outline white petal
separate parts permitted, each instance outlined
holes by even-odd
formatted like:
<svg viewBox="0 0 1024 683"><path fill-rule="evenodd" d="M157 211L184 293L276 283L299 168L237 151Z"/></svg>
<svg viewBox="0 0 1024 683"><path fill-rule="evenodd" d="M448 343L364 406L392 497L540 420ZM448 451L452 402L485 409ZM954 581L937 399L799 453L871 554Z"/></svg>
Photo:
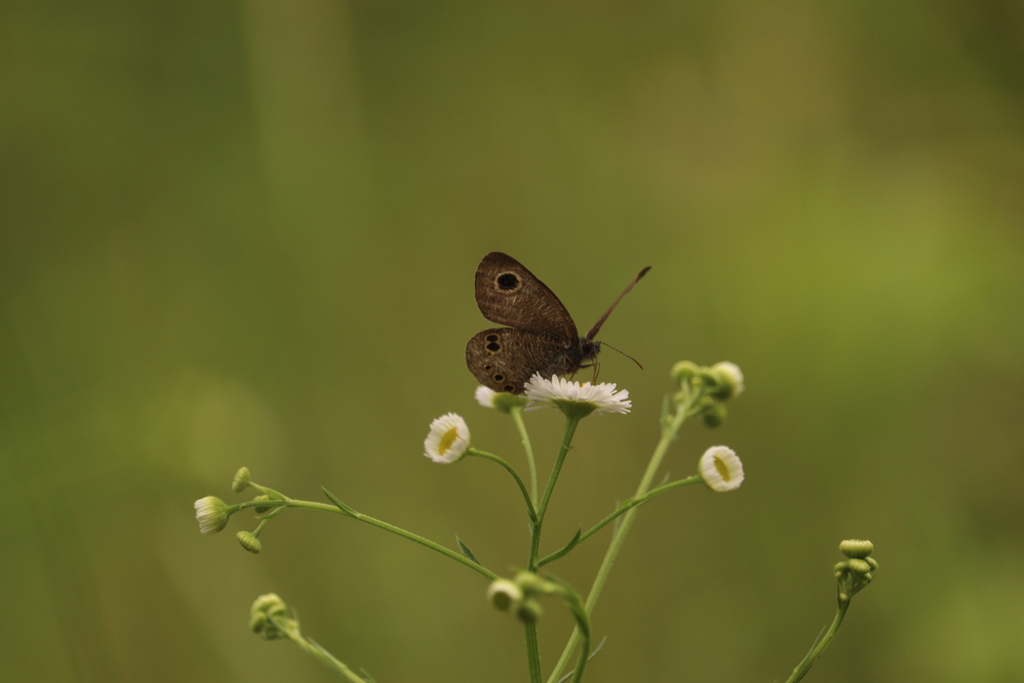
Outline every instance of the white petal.
<svg viewBox="0 0 1024 683"><path fill-rule="evenodd" d="M606 383L596 384L573 382L553 375L549 381L536 373L525 385L525 396L543 406L558 401L585 403L595 406L595 413L629 413L631 406L628 389L616 391L616 384Z"/></svg>

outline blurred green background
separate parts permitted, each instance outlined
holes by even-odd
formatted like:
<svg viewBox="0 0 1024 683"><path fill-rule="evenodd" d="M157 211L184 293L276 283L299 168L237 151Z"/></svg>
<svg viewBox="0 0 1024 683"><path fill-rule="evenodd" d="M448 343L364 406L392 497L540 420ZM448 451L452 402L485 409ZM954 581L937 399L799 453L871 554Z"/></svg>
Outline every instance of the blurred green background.
<svg viewBox="0 0 1024 683"><path fill-rule="evenodd" d="M783 681L834 612L833 566L841 538L871 538L881 567L873 584L856 598L842 633L807 681L1024 681L1024 428L1024 4L1007 0L973 2L431 3L401 2L216 2L6 3L0 13L0 467L5 499L0 558L7 618L0 621L0 679L15 681L146 681L339 680L295 647L247 633L248 606L257 595L274 590L299 612L305 631L353 667L364 666L380 681L525 681L521 628L486 605L481 577L422 548L335 515L289 511L263 533L264 553L248 555L231 536L254 523L238 514L223 535L200 536L191 502L211 493L235 503L229 479L243 463L259 482L313 500L323 484L353 507L454 547L456 534L499 573L526 562L527 528L516 489L500 469L476 458L443 468L421 456L429 420L452 410L467 417L476 446L524 463L509 420L474 404L464 342L487 325L473 302L473 271L486 251L508 251L546 281L586 330L642 266L654 268L607 322L600 337L642 361L646 371L606 350L600 378L631 390L634 412L585 420L553 501L543 547L550 552L633 491L657 437L657 416L674 361L736 361L748 381L722 429L687 424L665 466L676 478L690 474L706 446L726 442L742 456L748 479L736 494L685 488L644 507L593 618L596 637L609 637L588 681ZM550 569L585 591L609 538L604 532ZM553 461L562 421L553 411L528 418L542 471ZM553 600L540 626L545 670L556 660L571 623Z"/></svg>

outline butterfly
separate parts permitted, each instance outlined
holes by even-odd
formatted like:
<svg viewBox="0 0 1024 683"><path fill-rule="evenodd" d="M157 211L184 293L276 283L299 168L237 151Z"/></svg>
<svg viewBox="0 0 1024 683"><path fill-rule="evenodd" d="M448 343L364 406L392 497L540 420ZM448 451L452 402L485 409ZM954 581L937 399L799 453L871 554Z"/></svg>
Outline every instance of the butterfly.
<svg viewBox="0 0 1024 683"><path fill-rule="evenodd" d="M491 252L484 257L477 269L475 279L475 295L478 306L486 319L509 327L486 329L473 336L466 345L467 367L480 383L498 392L522 393L526 382L537 372L547 379L554 375L572 374L582 368L594 365L601 343L594 340L603 324L619 302L651 268L646 266L635 278L584 337L579 337L573 319L555 294L524 266L512 257L500 252Z"/></svg>

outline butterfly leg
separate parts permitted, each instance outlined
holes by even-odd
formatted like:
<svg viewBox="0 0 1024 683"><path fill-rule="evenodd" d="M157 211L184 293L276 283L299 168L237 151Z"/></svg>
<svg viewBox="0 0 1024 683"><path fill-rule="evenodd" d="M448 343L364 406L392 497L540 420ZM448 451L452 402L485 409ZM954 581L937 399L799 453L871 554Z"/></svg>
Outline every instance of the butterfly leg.
<svg viewBox="0 0 1024 683"><path fill-rule="evenodd" d="M581 365L579 369L594 368L592 384L596 384L599 373L600 363L594 361L594 363L583 365ZM570 378L571 380L575 375L575 371Z"/></svg>

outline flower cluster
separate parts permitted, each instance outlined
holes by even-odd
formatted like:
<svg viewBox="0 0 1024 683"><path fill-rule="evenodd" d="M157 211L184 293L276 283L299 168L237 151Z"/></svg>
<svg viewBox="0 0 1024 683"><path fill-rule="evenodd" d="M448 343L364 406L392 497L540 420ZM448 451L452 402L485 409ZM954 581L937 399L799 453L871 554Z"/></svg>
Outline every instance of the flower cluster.
<svg viewBox="0 0 1024 683"><path fill-rule="evenodd" d="M701 367L690 361L681 361L672 368L671 375L680 387L675 396L676 405L685 405L690 414L699 414L708 427L718 427L724 422L727 412L724 402L740 395L744 389L744 380L743 373L737 365L727 361L718 363L709 367Z"/></svg>
<svg viewBox="0 0 1024 683"><path fill-rule="evenodd" d="M866 586L873 580L872 572L878 569L878 562L869 556L873 550L873 544L866 540L845 540L840 543L840 551L849 559L835 564L834 573L838 583L838 597L840 604L848 602L853 595Z"/></svg>

